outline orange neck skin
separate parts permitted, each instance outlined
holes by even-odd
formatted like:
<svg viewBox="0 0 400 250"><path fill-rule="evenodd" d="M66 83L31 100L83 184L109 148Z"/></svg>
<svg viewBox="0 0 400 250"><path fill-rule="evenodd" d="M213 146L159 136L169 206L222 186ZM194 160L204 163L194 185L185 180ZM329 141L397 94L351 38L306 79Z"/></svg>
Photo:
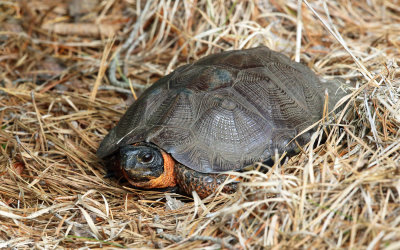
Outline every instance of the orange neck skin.
<svg viewBox="0 0 400 250"><path fill-rule="evenodd" d="M175 169L174 171L175 162L173 158L168 154L164 151L160 150L161 151L164 163L164 172L158 177L145 182L138 182L131 180L125 170L123 168L122 171L124 176L132 186L147 189L161 188L174 187L178 184L176 182Z"/></svg>

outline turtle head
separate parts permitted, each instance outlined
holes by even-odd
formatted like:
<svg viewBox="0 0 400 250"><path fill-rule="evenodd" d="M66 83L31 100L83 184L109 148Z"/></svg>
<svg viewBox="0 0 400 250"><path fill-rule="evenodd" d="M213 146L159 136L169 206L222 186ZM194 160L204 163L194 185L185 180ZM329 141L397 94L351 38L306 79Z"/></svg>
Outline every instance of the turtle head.
<svg viewBox="0 0 400 250"><path fill-rule="evenodd" d="M175 163L171 156L155 146L146 143L140 144L122 146L119 150L119 166L125 177L133 186L147 189L158 188L163 188L176 186L174 168Z"/></svg>

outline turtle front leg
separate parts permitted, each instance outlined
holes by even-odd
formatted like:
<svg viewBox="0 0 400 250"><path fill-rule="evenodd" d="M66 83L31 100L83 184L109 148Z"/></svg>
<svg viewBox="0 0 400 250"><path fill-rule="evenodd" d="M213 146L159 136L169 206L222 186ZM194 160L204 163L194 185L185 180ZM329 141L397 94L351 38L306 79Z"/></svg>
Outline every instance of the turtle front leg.
<svg viewBox="0 0 400 250"><path fill-rule="evenodd" d="M204 198L210 195L216 191L220 185L224 183L228 175L224 174L207 174L198 172L193 170L178 163L175 163L175 169L176 181L178 185L182 191L190 195L194 191L196 191L200 198ZM236 192L238 182L234 182L225 185L221 192L230 194Z"/></svg>

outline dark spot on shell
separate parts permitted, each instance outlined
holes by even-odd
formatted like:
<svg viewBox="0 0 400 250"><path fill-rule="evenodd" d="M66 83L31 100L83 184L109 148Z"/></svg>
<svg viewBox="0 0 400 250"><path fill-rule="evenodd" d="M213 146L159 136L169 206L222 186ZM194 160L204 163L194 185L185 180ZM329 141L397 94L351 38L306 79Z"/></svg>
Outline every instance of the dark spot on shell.
<svg viewBox="0 0 400 250"><path fill-rule="evenodd" d="M231 72L225 69L217 68L212 73L209 78L209 88L212 89L216 89L228 86L232 80L232 76Z"/></svg>
<svg viewBox="0 0 400 250"><path fill-rule="evenodd" d="M220 82L228 82L232 80L232 76L230 72L230 71L223 69L219 69L215 71L215 76L219 81Z"/></svg>

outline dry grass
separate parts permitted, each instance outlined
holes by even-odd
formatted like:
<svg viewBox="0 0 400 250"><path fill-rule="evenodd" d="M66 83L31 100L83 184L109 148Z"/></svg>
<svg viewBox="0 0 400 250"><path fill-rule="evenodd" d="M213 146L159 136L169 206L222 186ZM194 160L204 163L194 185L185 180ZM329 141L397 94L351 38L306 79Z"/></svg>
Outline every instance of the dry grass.
<svg viewBox="0 0 400 250"><path fill-rule="evenodd" d="M301 6L301 18L295 17L299 10L297 1L164 1L99 1L79 9L76 5L47 0L0 1L0 125L0 248L150 247L195 248L305 248L400 249L400 72L398 67L400 55L400 8L397 1L305 1ZM274 165L268 173L250 172L242 175L249 181L242 184L236 194L231 196L219 195L201 201L162 193L137 191L103 178L105 172L94 155L100 141L133 100L132 92L139 95L143 88L182 64L225 49L250 48L261 44L298 58L324 78L341 77L353 83L350 105L332 122L321 123L320 132L327 126L331 128L327 142L316 147L305 147L303 152L281 165ZM110 85L127 85L130 79L132 90ZM296 26L302 22L302 30Z"/></svg>

